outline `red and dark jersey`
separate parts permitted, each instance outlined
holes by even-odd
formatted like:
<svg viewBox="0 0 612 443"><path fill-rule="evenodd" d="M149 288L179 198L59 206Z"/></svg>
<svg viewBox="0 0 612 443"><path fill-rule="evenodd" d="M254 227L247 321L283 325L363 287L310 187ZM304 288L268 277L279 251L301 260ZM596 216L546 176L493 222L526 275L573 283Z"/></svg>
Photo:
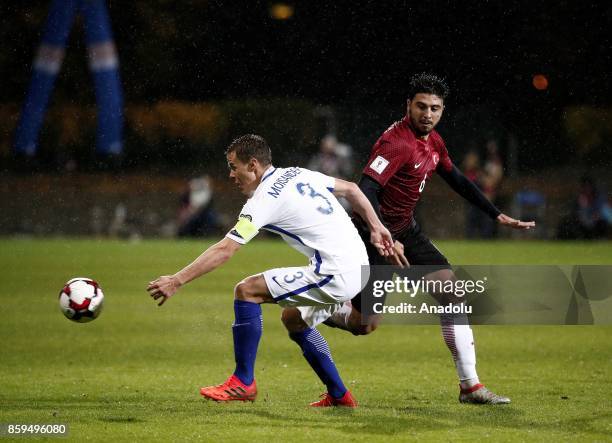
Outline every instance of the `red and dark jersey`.
<svg viewBox="0 0 612 443"><path fill-rule="evenodd" d="M429 135L426 141L419 139L412 129L408 116L395 123L385 131L375 144L363 172L382 186L382 190L379 196L380 204L380 210L384 223L394 235L399 233L411 224L415 207L427 182L435 171L442 169L446 171L452 170L453 165L442 137L434 129Z"/></svg>

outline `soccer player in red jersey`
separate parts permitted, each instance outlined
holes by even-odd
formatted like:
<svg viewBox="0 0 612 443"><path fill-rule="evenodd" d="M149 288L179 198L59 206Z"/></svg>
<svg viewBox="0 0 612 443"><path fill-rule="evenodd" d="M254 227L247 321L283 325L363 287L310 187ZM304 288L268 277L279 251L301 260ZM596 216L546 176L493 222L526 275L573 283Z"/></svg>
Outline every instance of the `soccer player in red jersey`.
<svg viewBox="0 0 612 443"><path fill-rule="evenodd" d="M391 125L376 142L372 150L359 185L384 223L394 236L396 254L394 259L398 265L427 265L425 279L447 281L455 278L447 259L422 232L413 215L414 208L419 200L428 180L435 173L441 176L453 190L502 225L517 229L531 229L536 223L516 220L502 213L482 193L452 162L442 138L435 129L441 118L444 110L444 101L449 91L445 81L434 75L425 73L412 76L407 104L407 114L403 119ZM492 404L510 403L510 399L495 394L485 388L478 380L473 335L466 314L441 315L440 320L444 339L453 357L460 382L460 402ZM368 297L359 295L324 323L329 326L345 329L356 335L367 335L376 329L380 316L369 314L373 312L361 303ZM367 248L371 265L386 264L373 249ZM442 304L453 302L443 294L431 294ZM355 221L363 237L367 237L367 232L362 223Z"/></svg>

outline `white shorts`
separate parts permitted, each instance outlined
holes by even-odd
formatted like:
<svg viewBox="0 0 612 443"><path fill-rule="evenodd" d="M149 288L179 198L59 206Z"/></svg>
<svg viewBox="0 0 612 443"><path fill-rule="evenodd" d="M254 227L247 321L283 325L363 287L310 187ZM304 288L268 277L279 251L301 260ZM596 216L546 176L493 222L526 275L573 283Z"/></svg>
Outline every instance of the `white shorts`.
<svg viewBox="0 0 612 443"><path fill-rule="evenodd" d="M312 266L292 267L271 269L263 273L268 288L276 303L283 307L297 307L305 323L313 328L328 318L341 307L344 302L350 300L361 291L367 282L368 275L362 276L362 267L365 274L370 270L365 266L358 267L350 271L333 275L325 275L317 274Z"/></svg>

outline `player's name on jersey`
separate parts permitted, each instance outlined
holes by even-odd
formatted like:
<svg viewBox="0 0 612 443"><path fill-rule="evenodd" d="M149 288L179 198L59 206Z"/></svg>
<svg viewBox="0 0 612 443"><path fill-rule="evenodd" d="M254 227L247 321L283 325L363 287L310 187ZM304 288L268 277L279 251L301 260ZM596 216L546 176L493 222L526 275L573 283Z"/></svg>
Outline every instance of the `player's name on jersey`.
<svg viewBox="0 0 612 443"><path fill-rule="evenodd" d="M377 314L472 314L472 306L464 303L455 304L451 303L445 305L431 305L425 302L418 304L403 302L396 305L386 305L382 303L373 303L373 311Z"/></svg>
<svg viewBox="0 0 612 443"><path fill-rule="evenodd" d="M295 167L289 169L277 178L269 189L268 194L277 199L283 189L291 180L303 171L299 168Z"/></svg>

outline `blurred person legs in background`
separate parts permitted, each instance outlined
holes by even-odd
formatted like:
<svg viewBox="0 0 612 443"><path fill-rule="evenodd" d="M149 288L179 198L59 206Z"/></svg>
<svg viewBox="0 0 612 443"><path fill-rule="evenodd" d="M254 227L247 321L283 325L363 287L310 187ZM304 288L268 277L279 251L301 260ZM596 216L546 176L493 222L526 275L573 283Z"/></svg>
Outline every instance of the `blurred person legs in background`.
<svg viewBox="0 0 612 443"><path fill-rule="evenodd" d="M584 175L581 179L579 192L572 206L570 213L565 216L559 223L557 230L557 238L562 239L587 239L602 238L609 235L612 224L612 212L610 204L610 197L605 192L601 192L596 185L595 180L589 175Z"/></svg>
<svg viewBox="0 0 612 443"><path fill-rule="evenodd" d="M467 238L471 239L480 237L483 230L483 226L490 219L481 210L471 204L467 204L465 211L465 234ZM466 177L480 189L481 189L480 183L482 172L480 166L480 158L476 150L470 150L463 159L462 170Z"/></svg>
<svg viewBox="0 0 612 443"><path fill-rule="evenodd" d="M485 158L480 179L480 186L486 198L494 204L498 204L498 192L504 175L503 168L503 163L500 155L497 140L491 139L487 141L485 148ZM480 223L480 236L483 238L492 238L497 236L497 224L489 218L481 218Z"/></svg>
<svg viewBox="0 0 612 443"><path fill-rule="evenodd" d="M123 113L123 95L118 67L118 57L113 39L108 11L104 0L54 0L51 4L41 43L34 61L31 81L15 134L14 147L16 154L33 158L38 148L38 137L54 84L64 59L67 41L77 12L83 16L88 52L89 67L93 77L96 99L98 106L98 122L96 152L106 157L119 155L122 151Z"/></svg>

